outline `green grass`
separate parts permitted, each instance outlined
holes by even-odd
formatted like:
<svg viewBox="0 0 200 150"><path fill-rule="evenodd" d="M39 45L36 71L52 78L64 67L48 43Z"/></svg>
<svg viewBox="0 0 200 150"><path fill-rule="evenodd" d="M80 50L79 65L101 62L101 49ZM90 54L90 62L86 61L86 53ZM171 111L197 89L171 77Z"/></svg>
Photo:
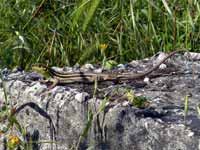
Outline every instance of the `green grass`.
<svg viewBox="0 0 200 150"><path fill-rule="evenodd" d="M11 67L20 66L25 69L29 68L31 64L39 62L52 65L61 66L69 65L71 66L77 63L82 64L90 62L100 64L105 56L101 56L100 44L109 44L105 52L106 57L121 63L127 62L133 59L139 59L153 54L159 51L170 51L175 49L184 48L194 51L200 49L199 39L200 31L199 33L200 23L199 19L200 13L200 8L197 0L181 0L183 1L174 0L168 1L164 0L160 1L146 0L131 0L127 1L117 0L77 0L73 1L55 0L37 0L33 1L29 0L1 0L0 7L0 67Z"/></svg>

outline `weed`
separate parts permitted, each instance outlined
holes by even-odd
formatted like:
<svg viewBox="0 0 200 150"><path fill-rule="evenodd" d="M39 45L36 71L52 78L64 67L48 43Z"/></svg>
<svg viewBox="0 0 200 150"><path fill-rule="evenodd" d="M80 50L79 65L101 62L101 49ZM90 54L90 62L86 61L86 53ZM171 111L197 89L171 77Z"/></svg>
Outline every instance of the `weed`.
<svg viewBox="0 0 200 150"><path fill-rule="evenodd" d="M69 149L72 150L78 150L81 142L83 139L87 137L90 130L95 120L97 120L97 123L100 128L101 125L99 123L99 114L105 111L106 106L106 102L107 103L109 98L105 94L104 98L101 103L98 109L97 110L95 102L93 106L89 106L88 112L87 115L87 120L86 124L81 133L77 142L76 146L73 146ZM98 87L98 83L96 79L94 85L93 99L95 99L96 94Z"/></svg>
<svg viewBox="0 0 200 150"><path fill-rule="evenodd" d="M138 108L146 108L149 104L149 102L147 98L143 96L135 96L135 95L133 90L127 90L126 94L125 94L127 98L133 106L134 106Z"/></svg>
<svg viewBox="0 0 200 150"><path fill-rule="evenodd" d="M198 116L200 116L200 106L198 104L197 109Z"/></svg>
<svg viewBox="0 0 200 150"><path fill-rule="evenodd" d="M188 96L187 94L184 99L185 103L184 101L184 121L186 125L186 118L188 114L189 109L189 105Z"/></svg>

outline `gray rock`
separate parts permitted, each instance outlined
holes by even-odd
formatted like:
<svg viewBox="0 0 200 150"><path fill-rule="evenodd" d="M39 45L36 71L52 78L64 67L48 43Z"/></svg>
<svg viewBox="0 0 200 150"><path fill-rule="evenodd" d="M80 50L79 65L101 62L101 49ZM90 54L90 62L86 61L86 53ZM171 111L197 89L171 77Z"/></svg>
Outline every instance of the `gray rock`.
<svg viewBox="0 0 200 150"><path fill-rule="evenodd" d="M126 69L126 65L122 64L118 64L117 66L119 70L125 70Z"/></svg>
<svg viewBox="0 0 200 150"><path fill-rule="evenodd" d="M148 84L140 85L138 80L120 84L109 85L107 84L99 86L94 97L92 92L84 91L89 88L73 88L68 85L57 86L49 91L46 85L39 83L38 81L26 82L26 80L14 79L5 81L6 89L10 106L16 106L17 110L23 104L29 104L16 114L17 118L22 126L25 127L28 133L27 136L31 137L37 141L47 141L47 143L33 144L33 149L47 150L52 149L65 150L78 146L80 150L130 150L198 150L200 143L200 120L196 108L199 103L200 92L200 84L199 73L191 70L191 67L199 68L200 64L195 62L195 66L188 60L189 64L182 60L182 57L175 57L166 63L167 67L163 69L155 71L152 75ZM141 95L147 97L150 103L149 106L143 109L138 108L132 105L125 96L126 92L131 89L134 90L135 95ZM189 112L184 120L184 97L189 94ZM137 67L142 68L149 65L153 62L151 60L143 62L140 62ZM4 99L3 89L0 87L0 106L2 107ZM1 135L0 144L0 149L3 149L3 140L8 134ZM0 131L6 124L6 122L0 122ZM92 115L93 113L93 118L91 125L87 126ZM133 72L136 67L133 66L128 68ZM16 128L12 129L22 138ZM92 89L94 85L85 85ZM28 73L23 73L24 76L28 76ZM84 132L88 126L88 132Z"/></svg>
<svg viewBox="0 0 200 150"><path fill-rule="evenodd" d="M85 92L81 92L83 93L77 93L75 96L75 100L79 101L80 102L85 102L86 101L88 96L89 96L89 94Z"/></svg>
<svg viewBox="0 0 200 150"><path fill-rule="evenodd" d="M86 71L91 71L95 69L94 65L90 64L86 64L82 66L81 69L81 70Z"/></svg>

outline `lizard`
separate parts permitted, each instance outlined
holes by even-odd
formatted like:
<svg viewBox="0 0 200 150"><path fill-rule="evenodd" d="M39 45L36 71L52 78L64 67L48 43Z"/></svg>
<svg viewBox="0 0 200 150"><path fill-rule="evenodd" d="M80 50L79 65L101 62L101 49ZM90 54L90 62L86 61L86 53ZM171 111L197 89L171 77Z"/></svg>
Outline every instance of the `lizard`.
<svg viewBox="0 0 200 150"><path fill-rule="evenodd" d="M142 79L144 78L155 70L159 68L159 66L163 63L169 58L175 54L182 51L186 51L184 50L177 50L170 53L157 64L155 66L148 70L143 72L144 73L125 73L117 74L99 73L87 73L82 72L68 73L61 73L56 71L50 67L47 66L43 64L38 64L32 65L32 70L38 71L40 73L48 80L41 81L45 83L50 82L52 83L50 87L49 86L50 89L55 87L58 84L66 84L78 82L81 83L90 83L95 82L96 79L98 82L107 81L112 81L131 80Z"/></svg>

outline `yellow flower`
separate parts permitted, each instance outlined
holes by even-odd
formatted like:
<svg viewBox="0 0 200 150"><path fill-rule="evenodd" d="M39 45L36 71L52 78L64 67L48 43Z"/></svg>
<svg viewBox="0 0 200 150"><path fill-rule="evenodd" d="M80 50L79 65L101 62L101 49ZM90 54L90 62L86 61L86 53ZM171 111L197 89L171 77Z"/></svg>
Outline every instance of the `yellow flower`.
<svg viewBox="0 0 200 150"><path fill-rule="evenodd" d="M11 146L15 146L20 144L20 140L19 137L13 134L10 134L8 138L8 142Z"/></svg>
<svg viewBox="0 0 200 150"><path fill-rule="evenodd" d="M108 44L103 43L105 44L100 44L100 49L104 49L103 50L107 48L108 46Z"/></svg>

